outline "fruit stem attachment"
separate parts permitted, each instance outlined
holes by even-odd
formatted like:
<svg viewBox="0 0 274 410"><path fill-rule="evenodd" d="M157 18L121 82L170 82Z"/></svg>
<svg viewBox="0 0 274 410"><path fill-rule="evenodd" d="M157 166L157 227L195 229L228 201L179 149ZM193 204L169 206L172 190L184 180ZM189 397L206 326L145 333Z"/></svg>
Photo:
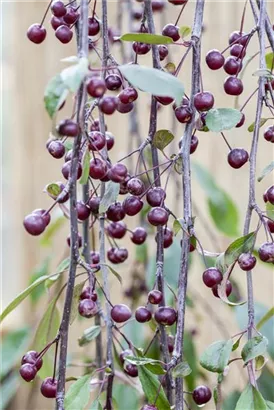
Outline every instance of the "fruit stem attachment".
<svg viewBox="0 0 274 410"><path fill-rule="evenodd" d="M232 148L228 142L223 132L221 132L222 137L224 140L230 151L232 150Z"/></svg>
<svg viewBox="0 0 274 410"><path fill-rule="evenodd" d="M177 18L175 23L174 24L176 27L181 17L185 7L187 3L184 3L182 6L182 7Z"/></svg>
<svg viewBox="0 0 274 410"><path fill-rule="evenodd" d="M45 12L40 24L40 26L41 28L43 24L50 8L53 1L54 0L51 0L48 5Z"/></svg>

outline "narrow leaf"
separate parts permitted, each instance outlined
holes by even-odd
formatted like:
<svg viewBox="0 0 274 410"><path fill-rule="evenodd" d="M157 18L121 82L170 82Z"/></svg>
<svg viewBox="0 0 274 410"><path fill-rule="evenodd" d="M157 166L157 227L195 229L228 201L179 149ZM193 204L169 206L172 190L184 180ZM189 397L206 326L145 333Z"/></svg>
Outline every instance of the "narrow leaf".
<svg viewBox="0 0 274 410"><path fill-rule="evenodd" d="M274 402L266 401L267 410L274 410Z"/></svg>
<svg viewBox="0 0 274 410"><path fill-rule="evenodd" d="M61 215L54 219L52 217L52 220L50 224L47 228L45 232L43 234L40 240L40 245L43 246L51 246L53 238L55 235L61 228L65 223L66 222L66 218L62 215Z"/></svg>
<svg viewBox="0 0 274 410"><path fill-rule="evenodd" d="M88 148L86 148L85 152L82 158L81 165L82 163L82 175L79 181L79 183L84 185L85 184L87 183L89 175L90 161L90 153Z"/></svg>
<svg viewBox="0 0 274 410"><path fill-rule="evenodd" d="M59 185L55 183L47 184L44 190L46 192L52 197L55 198L61 193L61 189Z"/></svg>
<svg viewBox="0 0 274 410"><path fill-rule="evenodd" d="M139 378L145 395L149 403L154 403L156 397L158 396L157 400L155 404L159 410L170 410L170 405L167 399L163 389L160 385L160 383L156 375L152 374L146 367L140 366L138 370Z"/></svg>
<svg viewBox="0 0 274 410"><path fill-rule="evenodd" d="M266 176L274 170L274 161L271 162L271 163L264 168L261 174L258 178L258 182L261 182L265 176Z"/></svg>
<svg viewBox="0 0 274 410"><path fill-rule="evenodd" d="M273 119L270 117L266 118L261 118L260 120L259 127L262 127L269 119ZM254 122L248 127L248 131L250 132L253 132L255 127L255 122Z"/></svg>
<svg viewBox="0 0 274 410"><path fill-rule="evenodd" d="M173 141L174 137L174 136L170 131L166 130L160 130L155 133L155 134L152 142L153 146L162 151L163 151L166 146L167 146Z"/></svg>
<svg viewBox="0 0 274 410"><path fill-rule="evenodd" d="M113 202L115 202L119 194L120 186L120 184L112 181L107 181L106 184L105 193L102 199L101 200L99 208L99 213L104 213Z"/></svg>
<svg viewBox="0 0 274 410"><path fill-rule="evenodd" d="M163 368L161 364L157 363L149 363L145 365L146 369L147 369L152 373L156 375L164 375L166 372Z"/></svg>
<svg viewBox="0 0 274 410"><path fill-rule="evenodd" d="M259 69L257 70L251 75L259 77L272 78L270 79L274 78L274 77L271 71L267 69Z"/></svg>
<svg viewBox="0 0 274 410"><path fill-rule="evenodd" d="M240 336L233 345L232 350L233 351L237 350L240 344L241 338L241 336Z"/></svg>
<svg viewBox="0 0 274 410"><path fill-rule="evenodd" d="M147 92L155 96L168 96L174 98L177 104L180 104L184 95L184 88L181 82L174 76L166 72L152 68L141 66L134 64L129 65L125 65L119 66L119 70L132 85L138 88L142 91Z"/></svg>
<svg viewBox="0 0 274 410"><path fill-rule="evenodd" d="M240 121L242 117L242 113L238 110L237 109L225 108L222 108L218 109L213 109L209 110L206 116L206 125L210 131L219 132L224 130L228 130L236 126Z"/></svg>
<svg viewBox="0 0 274 410"><path fill-rule="evenodd" d="M61 273L62 273L69 269L70 261L70 257L69 257L65 259L57 266L57 268L55 274L52 275L46 280L45 285L46 288L50 288L59 278Z"/></svg>
<svg viewBox="0 0 274 410"><path fill-rule="evenodd" d="M227 341L219 341L215 342L208 347L202 355L200 360L200 364L206 369L212 372L222 373L227 365L229 360L233 345L232 338Z"/></svg>
<svg viewBox="0 0 274 410"><path fill-rule="evenodd" d="M160 362L159 360L151 359L153 358L142 357L126 356L125 359L127 361L130 363L134 364L138 366L143 366L147 364L159 364Z"/></svg>
<svg viewBox="0 0 274 410"><path fill-rule="evenodd" d="M78 340L79 346L83 346L89 343L93 340L99 335L101 331L101 327L99 326L92 326L84 331L83 335Z"/></svg>
<svg viewBox="0 0 274 410"><path fill-rule="evenodd" d="M191 34L191 27L186 26L182 26L179 28L179 32L182 38L184 39L186 37L190 34Z"/></svg>
<svg viewBox="0 0 274 410"><path fill-rule="evenodd" d="M183 229L182 226L183 220L179 218L177 219L175 219L173 223L173 231L176 236L180 230Z"/></svg>
<svg viewBox="0 0 274 410"><path fill-rule="evenodd" d="M224 257L224 262L226 266L229 266L235 262L239 257L242 253L246 253L252 251L254 247L256 239L256 232L252 232L247 235L244 236L235 240L235 241L231 243L225 252Z"/></svg>
<svg viewBox="0 0 274 410"><path fill-rule="evenodd" d="M224 273L223 278L221 284L218 285L217 289L218 295L222 301L229 305L230 306L238 306L242 305L246 303L246 301L239 302L235 303L236 302L231 302L228 298L226 292L226 286L228 279L230 275L230 269L229 269Z"/></svg>
<svg viewBox="0 0 274 410"><path fill-rule="evenodd" d="M251 360L260 355L264 355L264 352L265 354L267 348L268 342L267 338L263 336L256 336L249 340L248 341L244 346L242 350L241 355L245 363L246 363Z"/></svg>
<svg viewBox="0 0 274 410"><path fill-rule="evenodd" d="M51 119L54 115L66 99L69 92L60 74L58 74L50 80L45 90L44 97L44 101L45 107Z"/></svg>
<svg viewBox="0 0 274 410"><path fill-rule="evenodd" d="M86 406L88 403L90 395L90 383L91 375L89 374L79 378L76 382L71 385L66 394L64 403L65 407L65 410L83 410Z"/></svg>
<svg viewBox="0 0 274 410"><path fill-rule="evenodd" d="M274 205L269 202L267 202L266 205L266 213L268 217L269 218L273 220L274 220Z"/></svg>
<svg viewBox="0 0 274 410"><path fill-rule="evenodd" d="M122 278L118 272L109 265L106 264L105 267L106 265L111 272L118 280L120 283L121 285L122 283ZM100 264L103 265L105 264Z"/></svg>
<svg viewBox="0 0 274 410"><path fill-rule="evenodd" d="M134 41L149 44L160 44L158 45L165 44L169 44L173 43L173 41L170 37L161 35L145 33L126 33L119 38L123 41L136 42Z"/></svg>
<svg viewBox="0 0 274 410"><path fill-rule="evenodd" d="M69 320L70 325L73 323L77 316L78 311L79 299L83 288L85 283L85 281L83 281L75 286L73 292L73 297L72 301L70 317L70 322Z"/></svg>
<svg viewBox="0 0 274 410"><path fill-rule="evenodd" d="M177 365L173 370L172 373L174 378L183 378L187 376L191 373L192 370L191 369L186 361L183 361Z"/></svg>
<svg viewBox="0 0 274 410"><path fill-rule="evenodd" d="M259 330L264 324L274 316L274 307L270 308L268 312L263 316L257 324L256 328Z"/></svg>
<svg viewBox="0 0 274 410"><path fill-rule="evenodd" d="M269 70L272 70L273 69L274 61L274 53L272 52L271 52L265 55L265 57L266 65Z"/></svg>
<svg viewBox="0 0 274 410"><path fill-rule="evenodd" d="M267 410L267 407L265 401L259 391L254 387L252 385L248 384L244 391L242 393L237 403L235 410Z"/></svg>

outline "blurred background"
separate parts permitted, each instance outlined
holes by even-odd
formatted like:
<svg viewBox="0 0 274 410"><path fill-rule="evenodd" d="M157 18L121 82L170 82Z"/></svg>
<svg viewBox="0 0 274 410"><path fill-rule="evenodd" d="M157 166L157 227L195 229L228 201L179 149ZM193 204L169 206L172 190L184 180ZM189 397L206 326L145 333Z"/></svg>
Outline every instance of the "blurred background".
<svg viewBox="0 0 274 410"><path fill-rule="evenodd" d="M61 59L75 54L75 40L66 46L58 42L47 18L45 23L48 33L45 43L37 46L26 39L28 25L41 21L47 2L6 1L1 3L2 87L2 219L1 229L2 247L2 281L1 292L3 308L33 281L41 275L55 273L57 265L70 253L65 241L70 227L59 209L53 212L54 229L41 238L32 238L23 230L22 219L35 208L48 208L52 200L42 191L47 183L62 180L61 167L64 161L51 158L45 147L51 127L51 122L44 108L43 95L47 82L65 67ZM208 172L217 189L225 191L232 202L234 216L230 221L224 211L225 229L220 230L220 221L215 222L209 213L208 202L210 188L201 182L199 175L193 178L193 196L196 234L207 251L224 251L237 236L241 236L248 197L248 164L236 171L227 164L227 147L219 134L197 132L199 147L191 158L194 164L200 164L200 176ZM50 409L55 405L39 395L39 381L31 384L19 380L16 368L24 352L32 346L35 332L48 303L54 293L54 287L46 291L42 286L6 318L1 329L2 343L1 371L2 389L2 408L15 410ZM198 356L212 341L226 339L238 332L246 323L246 306L231 308L215 298L202 282L201 277L204 267L200 256L195 251L191 258L187 315L188 346L190 359ZM202 68L204 88L214 94L216 107L233 107L236 101L223 93L224 70L210 71L204 63L205 54L212 48L222 50L227 47L229 34L240 27L244 1L206 1L202 46ZM128 237L120 242L129 249L129 259L117 269L123 278L122 288L115 278L111 278L111 302L132 303L125 295L137 270L149 289L153 284L155 243L153 233L147 245L137 253ZM261 317L273 304L273 269L258 262L253 276L257 318ZM127 116L117 113L106 118L108 129L115 135L115 144L110 157L115 161L127 154L129 147L137 147L136 136L131 135ZM228 399L225 410L231 410L233 401L246 384L246 370L234 363L226 377L223 394ZM254 121L256 97L245 108L246 121L243 127L226 132L226 136L232 146L250 149L252 134L246 129ZM261 330L270 338L267 364L260 379L263 392L269 400L274 400L271 384L273 380L274 338L274 325L272 320ZM70 358L84 357L91 359L94 355L94 342L86 347L79 347L77 340L91 322L77 319L70 328ZM175 123L171 105L160 109L158 129L171 129L177 139L170 148L170 153L177 152L178 143L183 131L183 124ZM179 237L166 252L165 272L169 283L176 290L180 250ZM115 392L119 410L137 410L139 405L134 387L118 385ZM123 7L116 1L109 1L109 25L115 29L122 20L122 33L129 32L126 1ZM179 218L183 211L179 190L180 176L172 174L168 187L167 204ZM138 124L143 141L148 131L149 97L141 93L137 105ZM248 66L244 75L244 91L238 102L239 108L257 86L257 78L251 75L259 66L255 58ZM258 174L273 160L273 147L261 137L259 147L257 168ZM155 13L157 33L167 23L175 23L179 9L167 3L164 13ZM233 271L234 299L246 299L245 274L237 268ZM132 339L141 346L149 336L149 328L131 323L126 330ZM215 376L196 366L196 372L189 381L190 386L206 379L210 386L214 386ZM274 181L271 174L256 186L258 205L264 208L263 193ZM195 2L189 1L178 26L192 26ZM179 76L189 94L190 88L190 58L187 58ZM171 46L168 61L178 64L183 52L180 47ZM248 6L243 31L248 32L255 24ZM58 116L59 120L71 115L72 101L68 101ZM247 55L252 57L258 50L256 34L248 47ZM114 44L111 51L117 60L121 61L120 45ZM151 65L150 53L138 60L140 64ZM138 217L127 221L129 229L139 225ZM68 375L81 374L82 369L68 368ZM269 16L274 17L274 2L268 2ZM98 64L96 55L91 53L91 62ZM258 224L257 216L253 217L253 228ZM265 240L262 231L257 244ZM137 305L145 302L144 292ZM134 8L140 8L140 3L133 1ZM125 396L124 388L133 393ZM101 3L97 1L99 17ZM57 304L61 312L62 301ZM213 403L206 408L214 409ZM130 51L126 43L126 54ZM98 241L96 232L95 249Z"/></svg>

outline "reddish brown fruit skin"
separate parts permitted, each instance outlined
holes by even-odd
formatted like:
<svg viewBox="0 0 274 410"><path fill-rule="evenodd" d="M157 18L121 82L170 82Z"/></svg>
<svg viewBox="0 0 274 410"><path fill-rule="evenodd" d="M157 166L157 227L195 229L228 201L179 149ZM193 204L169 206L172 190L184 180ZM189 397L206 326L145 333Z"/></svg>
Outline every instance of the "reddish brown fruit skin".
<svg viewBox="0 0 274 410"><path fill-rule="evenodd" d="M258 249L260 259L264 262L269 263L274 263L274 243L272 242L265 242L260 246L259 251Z"/></svg>
<svg viewBox="0 0 274 410"><path fill-rule="evenodd" d="M161 302L163 298L163 293L158 290L152 290L148 295L148 299L149 303L156 305L157 305Z"/></svg>
<svg viewBox="0 0 274 410"><path fill-rule="evenodd" d="M194 97L194 105L197 110L201 112L207 111L211 109L213 107L214 103L214 99L213 95L209 92L199 92L201 93L197 93Z"/></svg>
<svg viewBox="0 0 274 410"><path fill-rule="evenodd" d="M210 400L212 396L211 390L206 386L201 385L203 386L199 386L193 391L192 395L194 402L198 405L202 405L210 401Z"/></svg>
<svg viewBox="0 0 274 410"><path fill-rule="evenodd" d="M121 103L126 104L133 102L138 98L138 93L135 89L131 87L127 87L119 93L118 97L121 102Z"/></svg>
<svg viewBox="0 0 274 410"><path fill-rule="evenodd" d="M155 207L148 213L147 218L150 224L156 226L164 226L168 221L168 212L163 208L159 207Z"/></svg>
<svg viewBox="0 0 274 410"><path fill-rule="evenodd" d="M232 285L230 281L227 281L226 286L226 294L227 298L231 293L232 291ZM218 291L218 285L216 285L211 288L212 292L215 297L219 298Z"/></svg>
<svg viewBox="0 0 274 410"><path fill-rule="evenodd" d="M221 283L223 277L221 272L218 269L214 268L209 268L205 270L203 274L203 281L206 286L210 288Z"/></svg>
<svg viewBox="0 0 274 410"><path fill-rule="evenodd" d="M35 377L37 373L37 368L33 365L29 363L26 363L21 366L19 371L22 378L27 382L31 382Z"/></svg>
<svg viewBox="0 0 274 410"><path fill-rule="evenodd" d="M73 36L73 32L69 27L65 25L60 25L55 32L55 35L56 37L61 43L66 44L70 42Z"/></svg>
<svg viewBox="0 0 274 410"><path fill-rule="evenodd" d="M140 323L144 323L150 321L152 316L151 312L145 307L143 305L136 310L135 315L136 320Z"/></svg>
<svg viewBox="0 0 274 410"><path fill-rule="evenodd" d="M105 114L108 115L112 115L115 111L116 110L118 105L118 101L117 97L108 95L106 95L101 98L98 105L100 110Z"/></svg>
<svg viewBox="0 0 274 410"><path fill-rule="evenodd" d="M242 65L242 61L235 58L236 57L229 56L225 61L224 66L224 70L227 74L231 75L235 75L241 71Z"/></svg>
<svg viewBox="0 0 274 410"><path fill-rule="evenodd" d="M115 322L120 323L126 322L126 321L130 319L132 315L131 311L128 306L127 306L123 304L119 304L114 306L113 307L111 310L111 317Z"/></svg>
<svg viewBox="0 0 274 410"><path fill-rule="evenodd" d="M126 233L127 228L125 223L121 221L117 222L112 222L108 225L107 230L108 235L113 238L118 239L120 239L124 237Z"/></svg>
<svg viewBox="0 0 274 410"><path fill-rule="evenodd" d="M38 236L39 235L44 231L46 227L46 223L44 219L41 215L37 214L28 214L24 219L23 223L25 228L28 233L34 236Z"/></svg>
<svg viewBox="0 0 274 410"><path fill-rule="evenodd" d="M156 207L161 206L166 197L166 193L165 192L162 188L158 187L157 187L150 189L147 193L146 197L148 204L152 206L152 207Z"/></svg>
<svg viewBox="0 0 274 410"><path fill-rule="evenodd" d="M103 96L106 90L106 85L104 79L100 78L102 77L95 76L91 78L90 78L87 83L87 91L89 95L95 98L99 98Z"/></svg>
<svg viewBox="0 0 274 410"><path fill-rule="evenodd" d="M35 23L28 28L27 32L27 36L31 42L36 43L34 44L39 44L43 42L45 40L46 36L47 33L45 28L39 24Z"/></svg>
<svg viewBox="0 0 274 410"><path fill-rule="evenodd" d="M223 67L225 60L224 56L221 54L219 50L213 49L208 52L206 56L206 62L209 68L213 70L217 70Z"/></svg>
<svg viewBox="0 0 274 410"><path fill-rule="evenodd" d="M243 271L248 271L252 270L255 266L257 261L255 256L252 255L248 253L242 253L238 259L238 263L240 267Z"/></svg>
<svg viewBox="0 0 274 410"><path fill-rule="evenodd" d="M35 365L35 366L38 372L42 366L43 362L42 358L37 359L37 358L39 354L37 351L28 351L22 358L21 363L22 365L27 363Z"/></svg>
<svg viewBox="0 0 274 410"><path fill-rule="evenodd" d="M274 205L274 185L270 187L269 187L266 192L267 198L269 202L273 205Z"/></svg>
<svg viewBox="0 0 274 410"><path fill-rule="evenodd" d="M174 42L178 41L180 38L179 27L172 24L169 24L165 25L162 31L162 35L165 36L167 36L173 39Z"/></svg>
<svg viewBox="0 0 274 410"><path fill-rule="evenodd" d="M177 314L174 308L166 306L164 307L159 307L156 311L154 315L156 322L165 326L170 326L174 324L176 322L177 318Z"/></svg>
<svg viewBox="0 0 274 410"><path fill-rule="evenodd" d="M224 89L225 91L228 95L237 96L243 93L243 84L241 80L235 77L229 77L225 80L224 85Z"/></svg>
<svg viewBox="0 0 274 410"><path fill-rule="evenodd" d="M134 244L139 245L140 245L145 242L147 235L147 233L145 229L141 227L138 227L134 229L131 236L131 240Z"/></svg>
<svg viewBox="0 0 274 410"><path fill-rule="evenodd" d="M231 150L228 155L228 162L232 168L236 169L240 168L248 161L249 157L248 152L243 149L236 149L238 148Z"/></svg>
<svg viewBox="0 0 274 410"><path fill-rule="evenodd" d="M57 389L57 381L56 379L52 379L52 377L47 377L42 383L41 387L40 389L43 396L47 398L54 398L56 397Z"/></svg>
<svg viewBox="0 0 274 410"><path fill-rule="evenodd" d="M266 141L274 143L274 126L269 126L264 132L264 137Z"/></svg>
<svg viewBox="0 0 274 410"><path fill-rule="evenodd" d="M65 6L63 2L56 0L58 1L54 1L51 6L51 10L54 15L54 16L59 17L63 17L66 13L67 11Z"/></svg>
<svg viewBox="0 0 274 410"><path fill-rule="evenodd" d="M136 365L129 363L127 364L126 364L124 369L125 373L126 373L130 376L133 377L137 377L138 375L138 367Z"/></svg>
<svg viewBox="0 0 274 410"><path fill-rule="evenodd" d="M86 318L90 318L94 317L97 313L97 307L94 301L90 298L86 299L80 300L78 307L78 311L81 316Z"/></svg>
<svg viewBox="0 0 274 410"><path fill-rule="evenodd" d="M89 36L93 36L97 35L100 31L100 24L96 17L89 17L88 20L88 34Z"/></svg>

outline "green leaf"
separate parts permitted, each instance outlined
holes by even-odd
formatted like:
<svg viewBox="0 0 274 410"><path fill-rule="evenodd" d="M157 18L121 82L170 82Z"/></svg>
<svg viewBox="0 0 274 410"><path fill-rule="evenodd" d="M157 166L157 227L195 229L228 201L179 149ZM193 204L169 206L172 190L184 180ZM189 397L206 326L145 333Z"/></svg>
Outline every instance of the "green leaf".
<svg viewBox="0 0 274 410"><path fill-rule="evenodd" d="M81 162L82 166L82 175L79 181L80 184L84 184L83 185L87 183L89 175L90 161L90 153L88 148L86 148L84 155L83 154Z"/></svg>
<svg viewBox="0 0 274 410"><path fill-rule="evenodd" d="M89 343L93 340L99 335L101 331L101 327L96 325L97 326L93 326L85 330L83 334L78 340L78 342L79 346L83 346Z"/></svg>
<svg viewBox="0 0 274 410"><path fill-rule="evenodd" d="M218 109L213 109L209 110L206 116L206 125L210 131L217 132L223 131L224 130L228 130L236 126L240 121L242 117L242 113L239 110L230 108L222 108Z"/></svg>
<svg viewBox="0 0 274 410"><path fill-rule="evenodd" d="M1 410L7 409L10 402L15 396L16 392L20 386L21 384L21 380L22 380L19 376L19 372L14 372L10 374L2 381L1 382Z"/></svg>
<svg viewBox="0 0 274 410"><path fill-rule="evenodd" d="M191 369L186 361L183 361L180 363L173 369L172 374L174 378L183 378L187 376L191 373L192 370Z"/></svg>
<svg viewBox="0 0 274 410"><path fill-rule="evenodd" d="M9 333L2 335L1 346L1 360L0 377L1 379L6 376L17 363L21 358L28 346L30 335L30 328L26 327L9 332Z"/></svg>
<svg viewBox="0 0 274 410"><path fill-rule="evenodd" d="M159 360L151 359L153 358L142 357L126 356L125 359L127 361L130 363L134 364L138 366L143 366L147 364L159 364L160 362Z"/></svg>
<svg viewBox="0 0 274 410"><path fill-rule="evenodd" d="M267 349L268 341L264 336L257 336L247 341L242 350L241 355L245 363L249 362L251 360L260 355L264 355Z"/></svg>
<svg viewBox="0 0 274 410"><path fill-rule="evenodd" d="M274 220L274 205L269 202L267 202L266 205L266 213L268 217L269 218L273 220Z"/></svg>
<svg viewBox="0 0 274 410"><path fill-rule="evenodd" d="M64 404L65 410L83 410L86 406L88 403L90 395L90 383L91 375L89 374L79 378L77 381L70 386L66 394Z"/></svg>
<svg viewBox="0 0 274 410"><path fill-rule="evenodd" d="M100 264L103 265L107 266L111 273L117 278L121 285L122 283L122 278L118 272L109 265L105 264Z"/></svg>
<svg viewBox="0 0 274 410"><path fill-rule="evenodd" d="M258 331L269 319L271 319L274 315L274 307L271 307L267 312L260 320L257 324L256 327Z"/></svg>
<svg viewBox="0 0 274 410"><path fill-rule="evenodd" d="M158 45L165 44L169 44L173 43L173 41L170 37L161 35L145 33L126 33L119 38L123 41L136 42L134 41L149 44L156 44L154 45L160 44Z"/></svg>
<svg viewBox="0 0 274 410"><path fill-rule="evenodd" d="M213 177L204 167L197 163L192 164L195 176L208 197L208 205L211 216L217 228L222 232L228 236L238 236L238 224L239 220L237 208L232 199L229 195L218 186Z"/></svg>
<svg viewBox="0 0 274 410"><path fill-rule="evenodd" d="M105 185L105 192L103 197L101 200L99 208L99 213L103 213L106 212L106 211L111 204L115 202L119 194L120 186L120 184L112 181L108 181Z"/></svg>
<svg viewBox="0 0 274 410"><path fill-rule="evenodd" d="M156 375L162 375L166 374L166 372L163 368L161 364L157 363L153 363L151 364L149 363L144 366L150 371L150 372Z"/></svg>
<svg viewBox="0 0 274 410"><path fill-rule="evenodd" d="M174 76L166 72L152 68L147 67L134 64L129 65L125 65L119 66L119 70L132 85L136 87L142 91L147 92L155 96L168 96L174 98L177 104L180 104L184 95L184 88L181 82Z"/></svg>
<svg viewBox="0 0 274 410"><path fill-rule="evenodd" d="M191 34L191 27L186 26L182 26L179 28L179 32L182 38L184 39L186 37L190 34Z"/></svg>
<svg viewBox="0 0 274 410"><path fill-rule="evenodd" d="M222 410L230 410L235 409L236 405L237 402L239 398L241 393L240 392L236 390L229 394L223 401L223 405Z"/></svg>
<svg viewBox="0 0 274 410"><path fill-rule="evenodd" d="M101 404L97 399L96 401L95 401L92 403L90 408L88 409L91 410L103 410L103 408Z"/></svg>
<svg viewBox="0 0 274 410"><path fill-rule="evenodd" d="M256 232L251 232L249 234L237 239L229 245L224 254L224 263L226 267L227 267L234 263L234 262L238 260L239 256L243 253L251 252L253 249L255 244L256 238Z"/></svg>
<svg viewBox="0 0 274 410"><path fill-rule="evenodd" d="M269 78L271 79L274 78L273 74L272 74L271 70L265 69L259 69L257 70L252 74L253 76Z"/></svg>
<svg viewBox="0 0 274 410"><path fill-rule="evenodd" d="M50 257L46 257L41 263L38 267L36 267L32 273L29 282L29 286L39 278L41 277L49 274ZM44 293L45 292L45 288L43 284L42 284L30 293L30 299L33 305L37 303Z"/></svg>
<svg viewBox="0 0 274 410"><path fill-rule="evenodd" d="M261 355L260 355L255 358L255 371L261 371L266 364L268 360L267 359L265 356Z"/></svg>
<svg viewBox="0 0 274 410"><path fill-rule="evenodd" d="M179 232L183 229L183 224L184 226L183 219L181 218L177 218L179 219L175 219L173 223L173 231L175 235L175 237L178 233Z"/></svg>
<svg viewBox="0 0 274 410"><path fill-rule="evenodd" d="M243 337L240 336L233 345L232 350L233 351L237 350L240 344L241 338Z"/></svg>
<svg viewBox="0 0 274 410"><path fill-rule="evenodd" d="M266 401L267 410L274 410L274 403L269 401Z"/></svg>
<svg viewBox="0 0 274 410"><path fill-rule="evenodd" d="M31 292L35 289L42 283L46 281L49 277L50 276L43 276L39 278L28 287L22 292L5 308L0 317L0 323L4 320L6 316L16 308L27 296L31 294Z"/></svg>
<svg viewBox="0 0 274 410"><path fill-rule="evenodd" d="M60 75L63 82L68 89L73 93L77 91L88 72L88 68L89 62L87 58L85 57L81 57L83 58L80 58L78 63L66 68L62 71Z"/></svg>
<svg viewBox="0 0 274 410"><path fill-rule="evenodd" d="M51 183L47 185L46 184L45 191L46 192L52 197L55 198L61 193L61 189L59 185L55 183Z"/></svg>
<svg viewBox="0 0 274 410"><path fill-rule="evenodd" d="M223 278L221 284L218 285L217 289L218 295L222 301L231 306L237 306L242 305L246 303L246 301L236 302L231 302L228 298L226 292L226 287L229 276L230 278L230 273L231 269L230 268L223 274Z"/></svg>
<svg viewBox="0 0 274 410"><path fill-rule="evenodd" d="M261 182L266 175L267 175L274 170L274 161L271 162L271 163L264 168L261 174L258 178L258 182Z"/></svg>
<svg viewBox="0 0 274 410"><path fill-rule="evenodd" d="M254 387L252 385L248 384L244 391L242 393L237 403L235 410L267 410L266 404L262 396L258 390Z"/></svg>
<svg viewBox="0 0 274 410"><path fill-rule="evenodd" d="M262 127L269 119L273 119L270 117L266 118L261 118L260 120L259 127ZM253 132L255 127L255 122L254 122L248 127L248 131L250 132Z"/></svg>
<svg viewBox="0 0 274 410"><path fill-rule="evenodd" d="M50 246L52 245L52 241L54 236L61 228L67 221L67 219L62 215L61 215L54 219L52 217L52 220L50 224L47 228L45 232L43 234L40 240L40 245L43 246Z"/></svg>
<svg viewBox="0 0 274 410"><path fill-rule="evenodd" d="M266 65L269 70L272 70L273 69L274 59L274 53L272 52L268 53L265 56Z"/></svg>
<svg viewBox="0 0 274 410"><path fill-rule="evenodd" d="M233 345L233 341L230 339L227 341L219 341L215 342L209 346L201 356L200 363L203 367L209 371L213 372L222 373L227 365L229 360Z"/></svg>
<svg viewBox="0 0 274 410"><path fill-rule="evenodd" d="M162 151L164 150L166 146L167 146L173 141L174 137L174 135L168 130L167 130L163 129L165 130L160 130L156 132L153 138L152 145L153 143L153 146Z"/></svg>
<svg viewBox="0 0 274 410"><path fill-rule="evenodd" d="M54 115L66 99L69 91L68 90L60 74L58 74L50 80L45 90L44 97L44 102L46 110L52 119Z"/></svg>
<svg viewBox="0 0 274 410"><path fill-rule="evenodd" d="M73 323L77 316L78 311L79 299L85 283L87 281L83 281L75 286L73 292L73 296L71 309L70 318L70 322L69 320L70 325Z"/></svg>
<svg viewBox="0 0 274 410"><path fill-rule="evenodd" d="M55 273L55 274L52 275L46 280L45 285L46 288L50 288L59 278L61 273L62 273L69 269L70 263L70 257L64 259L58 266Z"/></svg>
<svg viewBox="0 0 274 410"><path fill-rule="evenodd" d="M145 366L140 366L138 369L139 378L145 395L149 403L154 403L155 399L159 391L159 395L155 404L158 410L170 410L170 405L167 399L163 389L160 385L160 383L156 375L152 374Z"/></svg>

